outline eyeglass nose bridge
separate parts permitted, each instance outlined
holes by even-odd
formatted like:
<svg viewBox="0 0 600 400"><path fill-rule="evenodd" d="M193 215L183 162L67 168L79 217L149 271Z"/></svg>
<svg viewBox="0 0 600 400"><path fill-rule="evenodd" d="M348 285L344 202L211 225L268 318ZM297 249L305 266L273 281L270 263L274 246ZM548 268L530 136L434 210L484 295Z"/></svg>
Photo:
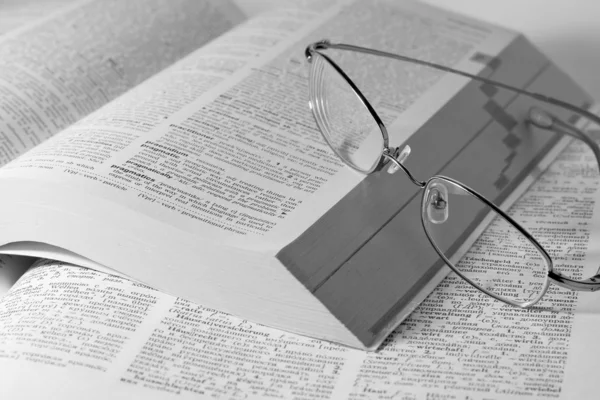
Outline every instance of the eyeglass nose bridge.
<svg viewBox="0 0 600 400"><path fill-rule="evenodd" d="M410 146L406 145L401 151L399 147L394 150L392 156L398 163L392 162L387 169L388 174L395 174L400 168L397 163L403 164L407 159L411 152Z"/></svg>
<svg viewBox="0 0 600 400"><path fill-rule="evenodd" d="M406 144L402 149L398 148L385 148L382 154L383 160L381 168L387 167L386 171L390 174L395 174L398 170L402 170L408 177L412 183L422 188L426 187L426 182L421 181L417 180L407 168L403 164L407 159L410 154L411 150L410 146ZM390 161L392 163L387 165Z"/></svg>

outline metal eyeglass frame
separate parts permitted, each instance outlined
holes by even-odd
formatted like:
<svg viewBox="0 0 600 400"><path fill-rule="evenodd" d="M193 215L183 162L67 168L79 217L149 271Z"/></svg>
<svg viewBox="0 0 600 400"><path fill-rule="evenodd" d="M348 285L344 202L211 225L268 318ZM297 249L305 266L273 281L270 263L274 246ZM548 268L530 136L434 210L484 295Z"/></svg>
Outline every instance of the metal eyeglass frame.
<svg viewBox="0 0 600 400"><path fill-rule="evenodd" d="M424 222L422 211L421 218L423 228L432 246L447 265L462 278L477 289L504 303L523 308L531 307L542 298L548 289L550 282L567 289L578 291L595 291L600 289L600 269L591 278L580 280L571 279L553 270L553 262L548 253L531 234L488 199L469 187L451 178L439 175L434 176L425 181L417 180L414 175L402 164L408 154L404 149L390 147L387 129L373 107L355 84L341 68L322 51L329 49L357 52L408 62L455 74L516 93L545 103L563 108L600 125L600 118L589 111L566 102L542 94L531 92L489 79L434 63L410 57L373 49L348 44L332 43L326 39L307 45L305 52L306 60L311 64L314 53L320 55L348 84L360 101L369 112L378 125L383 137L383 149L379 160L369 171L362 171L346 161L331 144L327 135L321 128L311 99L309 104L322 136L332 149L347 165L364 174L368 174L379 171L391 162L393 170L402 170L413 183L423 190L432 179L440 179L453 183L488 206L507 221L533 244L545 259L547 267L547 275L543 289L535 300L524 303L518 303L501 297L481 287L463 275L445 255L430 236ZM563 121L552 114L533 106L529 112L529 123L544 130L571 136L586 143L592 149L600 170L600 147L585 133L574 126ZM424 207L425 192L423 192L422 207ZM442 197L435 201L445 201Z"/></svg>

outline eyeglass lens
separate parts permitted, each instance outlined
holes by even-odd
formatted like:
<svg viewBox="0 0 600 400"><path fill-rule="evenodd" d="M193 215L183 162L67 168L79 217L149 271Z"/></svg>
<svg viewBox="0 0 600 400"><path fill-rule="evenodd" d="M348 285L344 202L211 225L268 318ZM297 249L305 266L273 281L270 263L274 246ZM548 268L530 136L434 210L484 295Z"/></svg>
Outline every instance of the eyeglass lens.
<svg viewBox="0 0 600 400"><path fill-rule="evenodd" d="M341 74L321 55L314 53L310 73L310 105L318 125L325 139L340 158L357 170L367 173L372 171L378 165L384 146L384 141L381 129L372 115L359 96Z"/></svg>
<svg viewBox="0 0 600 400"><path fill-rule="evenodd" d="M544 293L548 285L547 272L549 265L539 249L511 223L482 200L465 189L462 185L440 177L434 177L428 183L425 189L422 204L422 220L424 229L432 244L441 257L469 282L484 291L514 305L523 306L536 302ZM467 256L459 260L462 255L458 250L463 243L469 243L469 236L476 239L470 248Z"/></svg>

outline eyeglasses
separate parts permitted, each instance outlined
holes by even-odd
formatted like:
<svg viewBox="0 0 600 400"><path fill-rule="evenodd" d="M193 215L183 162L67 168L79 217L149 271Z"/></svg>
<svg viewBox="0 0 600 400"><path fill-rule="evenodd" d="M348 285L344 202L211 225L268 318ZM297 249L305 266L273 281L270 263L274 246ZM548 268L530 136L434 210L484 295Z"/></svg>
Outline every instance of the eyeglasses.
<svg viewBox="0 0 600 400"><path fill-rule="evenodd" d="M600 273L585 280L571 279L554 270L552 260L547 251L520 225L491 201L466 185L452 178L436 175L425 181L417 180L403 163L411 153L408 145L401 149L390 147L386 127L365 96L348 76L324 51L330 49L355 52L394 59L458 75L529 97L545 104L559 107L600 125L600 118L586 110L565 102L441 65L392 53L346 44L334 44L324 40L310 44L304 53L310 65L309 84L310 107L315 120L325 140L341 160L360 173L370 174L386 168L391 174L401 169L413 183L422 189L421 210L421 222L426 235L436 252L455 273L475 288L504 303L524 308L537 304L547 291L551 282L568 289L582 291L594 291L600 289ZM463 226L486 227L483 236L509 250L498 254L493 253L455 262L456 246L464 232L457 233L452 227L457 221ZM527 123L540 129L574 137L590 147L600 165L600 148L586 133L539 107L533 107L529 110Z"/></svg>

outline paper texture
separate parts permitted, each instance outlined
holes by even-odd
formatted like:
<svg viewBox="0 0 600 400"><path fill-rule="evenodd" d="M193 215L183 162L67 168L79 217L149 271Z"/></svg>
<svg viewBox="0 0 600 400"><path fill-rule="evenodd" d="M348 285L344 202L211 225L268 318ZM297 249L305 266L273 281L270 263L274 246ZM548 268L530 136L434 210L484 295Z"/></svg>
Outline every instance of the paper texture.
<svg viewBox="0 0 600 400"><path fill-rule="evenodd" d="M276 248L294 239L363 178L343 166L326 147L315 128L306 103L306 66L301 57L305 45L323 36L404 53L449 65L464 64L465 69L475 73L485 66L466 61L476 50L496 54L516 36L512 33L489 27L475 30L453 22L447 15L409 2L401 8L390 5L375 7L366 2L344 8L332 7L324 12L288 11L261 17L227 34L108 106L79 122L2 170L4 176L56 181L66 186L75 186L179 229L201 236L202 240L249 248ZM363 84L383 118L390 124L402 114L399 131L393 127L392 144L400 144L464 85L466 80L416 69L406 64L374 59L359 64L362 70L350 70L350 74ZM399 18L405 19L396 32L378 31L367 36L354 33L350 27L367 24L388 25ZM393 79L403 79L408 73L411 83L403 92L388 84ZM349 54L339 54L341 65L350 63ZM307 201L316 193L321 198L318 203ZM407 38L405 30L418 30Z"/></svg>
<svg viewBox="0 0 600 400"><path fill-rule="evenodd" d="M598 355L591 345L598 323L595 295L552 290L540 308L524 311L495 302L450 276L375 354L369 354L272 330L207 309L126 280L49 261L29 271L0 301L0 397L125 398L192 398L200 396L218 398L349 398L353 399L506 398L513 396L547 398L593 398ZM278 218L259 218L250 214L261 205L286 221L310 220L312 209L303 214L294 190L311 195L310 189L321 183L314 171L336 173L341 194L359 180L322 152L312 135L301 148L292 139L269 136L264 127L298 116L284 113L272 117L245 96L251 91L260 96L258 83L270 82L270 74L294 74L303 71L294 58L279 58L301 36L303 46L320 25L335 19L339 11L334 6L318 14L289 11L252 22L176 65L172 77L163 74L74 125L3 169L3 187L20 188L37 207L30 217L38 223L51 222L33 233L57 246L71 240L75 249L107 261L99 243L116 243L118 262L139 272L154 262L164 274L152 279L173 281L173 260L179 249L198 246L198 237L182 238L181 231L205 234L218 243L242 235L207 222L216 215L241 221L242 209L247 215L239 226L261 239L261 227L275 237ZM511 211L555 256L558 269L576 276L595 272L597 234L594 213L597 173L590 153L575 143ZM97 86L76 70L60 69L79 76L72 99L63 92L59 77L47 81L24 56L24 67L3 64L0 87L7 96L11 119L19 120L14 110L33 101L13 95L25 70L24 87L69 100L59 109L30 103L31 118L44 129L27 128L1 142L6 162L126 90L126 83L110 81L121 73L113 57L104 58L95 72L107 79ZM515 34L489 28L488 36L474 37L454 25L441 25L454 28L457 53L443 56L474 72L482 65L461 65L460 61L479 47L498 52ZM288 145L312 155L315 164L296 160L287 170L294 183L271 193L263 183L277 182L274 166L265 161L265 154L282 155ZM220 136L218 144L203 142L202 122L234 131L255 122L257 140L237 149ZM235 166L235 158L218 161L216 148L234 155L250 152L248 174L261 180L238 182L230 175L217 184L223 165ZM114 231L136 218L128 202L132 192L124 182L137 189L137 198L147 200L138 213L173 225L141 224L146 232L130 232L128 237ZM431 112L417 95L409 111L382 104L386 118L394 119L397 112L406 112L407 120L396 122L405 129L428 118ZM217 266L221 249L206 252L206 259L191 257L177 260L197 270ZM237 209L224 209L218 200L233 192L253 194L254 208L240 201ZM68 212L83 225L100 220L94 230L56 230ZM203 212L203 221L180 212L180 221L172 222L173 199ZM210 202L181 192L201 173L204 193L212 195ZM414 80L447 94L449 88L460 89L462 81ZM273 279L273 290L283 297L290 290L267 268L255 270L263 279ZM0 232L14 232L13 240L23 239L16 215L8 217ZM146 76L142 56L132 68L132 83ZM239 258L250 268L266 261L258 254L254 259L240 252ZM437 16L417 16L427 36ZM13 36L0 44L0 53L19 48ZM226 104L229 109L248 107L251 115L219 113ZM494 242L484 242L466 257L493 250ZM233 295L208 284L208 297ZM94 209L94 218L84 213L81 204ZM35 52L44 50L43 43L33 41ZM131 244L144 251L127 254ZM165 185L162 178L177 180L177 184ZM211 164L198 155L209 152ZM235 87L240 97L226 96ZM77 15L68 15L64 21L77 21ZM252 146L262 149L253 159ZM65 190L57 193L55 184L62 184ZM89 193L100 195L92 204ZM332 189L330 202L340 194ZM37 118L41 109L48 118ZM180 161L195 156L193 163ZM276 304L263 312L277 310ZM126 206L115 206L116 199Z"/></svg>
<svg viewBox="0 0 600 400"><path fill-rule="evenodd" d="M19 278L32 264L35 260L34 258L20 257L7 254L0 254L0 298L2 298Z"/></svg>
<svg viewBox="0 0 600 400"><path fill-rule="evenodd" d="M265 328L164 294L117 277L54 262L41 262L23 277L0 302L0 372L3 376L2 397L26 396L61 396L65 399L85 398L234 398L259 399L267 397L345 399L505 399L524 398L563 399L595 399L595 373L600 364L598 351L591 345L600 326L597 295L552 288L538 308L524 310L502 304L475 290L451 274L375 353L362 352ZM600 216L596 203L598 173L592 153L584 144L573 142L510 211L510 215L526 226L553 255L556 269L576 276L592 274L597 267ZM466 255L475 258L478 252L502 249L489 240ZM36 376L36 385L28 384L31 376ZM595 138L600 140L600 132L592 132Z"/></svg>
<svg viewBox="0 0 600 400"><path fill-rule="evenodd" d="M63 248L164 291L260 321L269 320L266 309L278 316L269 319L278 327L293 326L303 333L318 330L331 340L347 328L330 316L330 311L282 266L274 257L281 247L294 239L365 178L345 167L328 149L315 126L306 102L306 65L302 56L305 45L323 37L402 52L455 66L477 74L487 66L471 59L478 52L497 54L515 39L516 33L441 12L416 2L375 4L369 1L348 5L332 4L317 11L284 10L257 18L230 31L201 49L3 167L0 176L3 186L18 194L0 200L0 207L11 205L16 212L2 221L0 242L37 241ZM365 62L350 72L363 82L372 101L390 125L392 145L401 143L469 82L465 79L423 71L401 63L392 64L375 61L369 75ZM390 85L374 84L376 74L387 80L412 78L403 97ZM307 309L315 316L300 322L288 310ZM368 22L395 30L367 33ZM255 288L268 287L273 298L282 299L276 305ZM197 282L212 282L211 288L198 292ZM340 55L340 64L354 64L346 55ZM197 268L187 269L201 258L204 262ZM235 283L230 277L245 274ZM356 33L352 26L365 27ZM252 302L252 310L242 309Z"/></svg>
<svg viewBox="0 0 600 400"><path fill-rule="evenodd" d="M0 123L0 166L45 140L187 54L211 39L226 31L242 19L239 13L235 13L228 2L178 0L167 5L159 1L93 1L77 2L63 11L0 37L0 92L2 96L3 119ZM202 29L197 28L199 23L204 25Z"/></svg>
<svg viewBox="0 0 600 400"><path fill-rule="evenodd" d="M68 1L64 0L32 1L11 1L0 3L0 123L0 166L20 155L81 118L230 28L242 20L242 14L228 2L202 1L151 2L145 1ZM0 279L0 286L7 289L12 281L4 274ZM3 195L9 189L3 188Z"/></svg>
<svg viewBox="0 0 600 400"><path fill-rule="evenodd" d="M4 0L0 5L0 35L25 26L36 20L53 13L66 6L75 2L77 0Z"/></svg>

